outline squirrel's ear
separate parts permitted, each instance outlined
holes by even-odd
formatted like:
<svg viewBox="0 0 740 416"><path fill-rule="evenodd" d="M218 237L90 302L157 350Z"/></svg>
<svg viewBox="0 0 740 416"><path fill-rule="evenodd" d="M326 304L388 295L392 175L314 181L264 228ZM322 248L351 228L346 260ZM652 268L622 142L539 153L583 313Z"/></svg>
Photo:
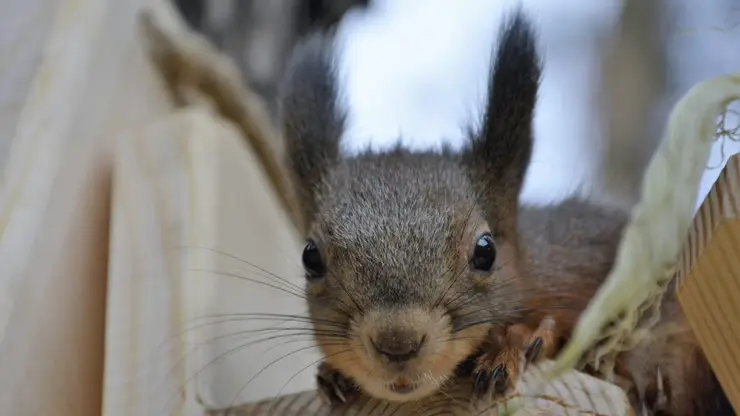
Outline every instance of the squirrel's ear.
<svg viewBox="0 0 740 416"><path fill-rule="evenodd" d="M328 34L315 34L295 47L287 69L280 95L280 101L282 130L285 141L288 165L292 173L306 225L310 226L316 212L316 193L326 174L337 161L339 157L339 142L344 129L345 115L338 102L338 98L334 39Z"/></svg>
<svg viewBox="0 0 740 416"><path fill-rule="evenodd" d="M463 153L463 162L471 177L484 209L488 209L490 225L500 233L509 233L515 231L518 199L525 177L533 148L533 117L541 75L541 69L534 32L522 11L517 11L505 24L498 38L497 52L493 55L489 79L487 103L480 129L472 135L469 145Z"/></svg>

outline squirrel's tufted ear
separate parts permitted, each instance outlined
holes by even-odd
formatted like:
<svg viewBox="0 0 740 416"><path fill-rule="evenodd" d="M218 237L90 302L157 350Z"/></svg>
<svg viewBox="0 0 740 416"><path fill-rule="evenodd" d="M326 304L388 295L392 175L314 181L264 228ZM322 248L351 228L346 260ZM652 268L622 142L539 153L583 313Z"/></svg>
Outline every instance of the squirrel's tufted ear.
<svg viewBox="0 0 740 416"><path fill-rule="evenodd" d="M339 142L344 129L346 117L338 102L337 79L334 38L328 34L313 34L294 49L283 83L280 96L281 118L281 125L286 145L288 165L293 175L306 227L310 227L316 212L316 193L326 174L339 159Z"/></svg>
<svg viewBox="0 0 740 416"><path fill-rule="evenodd" d="M518 10L506 22L498 38L497 52L493 55L489 79L487 102L480 130L472 135L469 145L463 153L463 162L471 177L484 209L488 209L491 225L497 233L506 234L515 232L518 200L530 160L533 146L533 120L541 74L540 59L537 52L535 34L522 11Z"/></svg>

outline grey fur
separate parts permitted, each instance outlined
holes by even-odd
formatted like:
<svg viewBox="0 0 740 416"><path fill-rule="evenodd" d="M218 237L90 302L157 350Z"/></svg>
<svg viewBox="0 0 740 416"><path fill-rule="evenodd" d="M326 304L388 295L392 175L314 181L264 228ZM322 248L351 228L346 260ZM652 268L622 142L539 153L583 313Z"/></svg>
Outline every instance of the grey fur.
<svg viewBox="0 0 740 416"><path fill-rule="evenodd" d="M533 31L520 10L504 26L499 37L500 42L497 52L493 57L491 75L488 87L488 99L479 134L472 134L469 148L463 152L463 163L471 175L482 205L488 207L497 207L497 212L491 212L488 219L495 231L500 234L514 234L516 227L516 212L519 194L529 165L533 146L532 125L541 75L541 62L536 50L536 41Z"/></svg>
<svg viewBox="0 0 740 416"><path fill-rule="evenodd" d="M315 200L318 187L326 175L339 160L339 142L344 129L346 116L339 105L336 78L337 69L334 52L334 40L330 35L318 33L310 36L297 46L290 61L280 94L280 108L289 166L293 172L305 221L310 224L317 209Z"/></svg>

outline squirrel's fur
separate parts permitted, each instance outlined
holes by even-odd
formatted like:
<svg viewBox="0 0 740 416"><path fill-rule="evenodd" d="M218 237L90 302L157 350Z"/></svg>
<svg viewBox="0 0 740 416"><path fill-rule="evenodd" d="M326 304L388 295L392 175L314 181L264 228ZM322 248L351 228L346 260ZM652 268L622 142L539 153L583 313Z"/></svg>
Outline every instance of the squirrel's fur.
<svg viewBox="0 0 740 416"><path fill-rule="evenodd" d="M520 323L534 324L547 315L555 318L558 340L566 339L579 315L610 270L627 216L625 212L573 199L548 207L521 207L518 200L532 152L532 124L541 72L533 31L521 11L504 25L493 60L485 115L461 152L412 152L401 148L379 153L367 152L351 157L341 155L339 143L347 120L339 101L333 39L326 35L313 36L297 48L285 80L281 103L288 161L306 222L305 235L315 241L328 270L325 277L307 281L309 307L317 341L328 365L358 384L366 393L390 400L418 399L431 393L453 374L456 367L484 344L490 329ZM619 359L620 372L634 381L633 400L669 414L733 414L674 299L667 294L664 307L668 312L652 337ZM373 351L372 341L390 331L424 346L417 357L402 364L386 362ZM469 259L479 235L490 230L497 252L496 267L487 275L470 270ZM392 389L401 378L414 387L411 393L396 394ZM655 397L657 367L668 402Z"/></svg>

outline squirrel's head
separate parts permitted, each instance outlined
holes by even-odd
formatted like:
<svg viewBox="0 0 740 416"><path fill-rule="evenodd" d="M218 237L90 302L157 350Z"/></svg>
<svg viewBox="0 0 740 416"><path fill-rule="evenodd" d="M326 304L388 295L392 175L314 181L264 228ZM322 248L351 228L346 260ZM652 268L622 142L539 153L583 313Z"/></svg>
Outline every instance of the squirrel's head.
<svg viewBox="0 0 740 416"><path fill-rule="evenodd" d="M341 157L339 142L346 119L338 104L332 39L316 35L297 48L289 71L282 100L283 126L289 162L302 204L307 242L302 256L307 282L307 295L315 336L327 362L373 396L391 400L414 400L433 393L479 346L492 326L512 321L521 311L521 294L518 288L518 257L516 227L518 200L532 150L532 123L540 77L540 65L531 28L520 12L502 30L493 60L484 117L461 152L413 153L401 149L379 154L368 153L353 157Z"/></svg>

